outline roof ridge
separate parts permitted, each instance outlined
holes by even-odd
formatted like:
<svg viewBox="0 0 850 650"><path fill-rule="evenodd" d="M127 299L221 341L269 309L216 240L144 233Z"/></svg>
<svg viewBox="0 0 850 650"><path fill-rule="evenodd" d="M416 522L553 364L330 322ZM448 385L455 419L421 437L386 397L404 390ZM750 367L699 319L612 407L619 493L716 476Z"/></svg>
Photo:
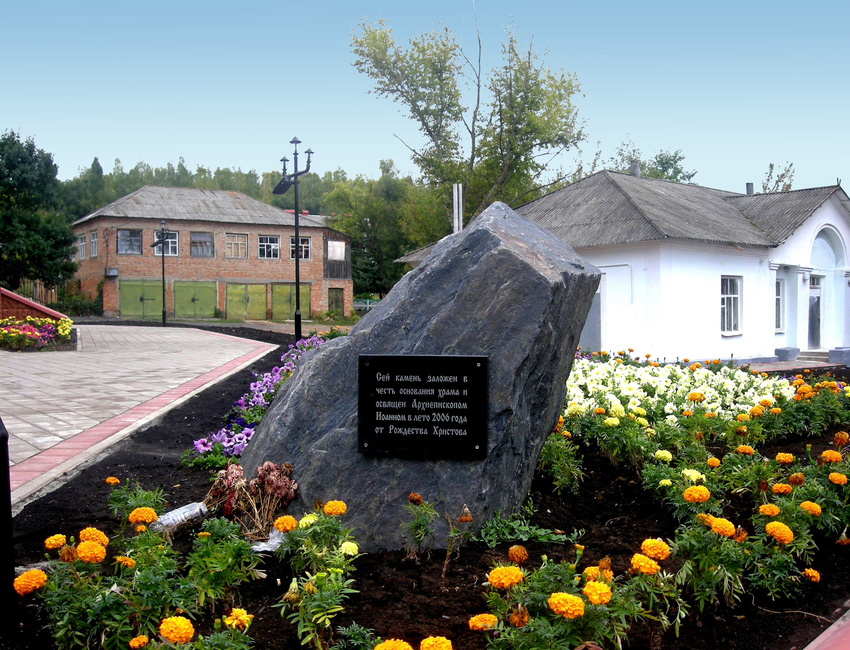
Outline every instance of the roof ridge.
<svg viewBox="0 0 850 650"><path fill-rule="evenodd" d="M624 197L628 202L637 212L653 229L659 235L663 238L668 238L671 236L658 227L655 221L649 218L638 206L629 194L620 184L615 178L611 177L611 174L619 172L611 172L607 170L603 170L602 172ZM621 175L628 176L627 174L623 174Z"/></svg>

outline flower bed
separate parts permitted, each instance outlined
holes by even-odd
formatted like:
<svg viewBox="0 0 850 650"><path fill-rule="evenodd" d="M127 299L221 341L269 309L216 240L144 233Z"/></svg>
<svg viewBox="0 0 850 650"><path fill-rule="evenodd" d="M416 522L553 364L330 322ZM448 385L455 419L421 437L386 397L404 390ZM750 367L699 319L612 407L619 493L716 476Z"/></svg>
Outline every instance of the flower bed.
<svg viewBox="0 0 850 650"><path fill-rule="evenodd" d="M33 348L40 349L48 349L69 341L71 336L72 320L65 318L61 319L39 318L28 316L23 321L12 317L0 319L0 348L14 350Z"/></svg>

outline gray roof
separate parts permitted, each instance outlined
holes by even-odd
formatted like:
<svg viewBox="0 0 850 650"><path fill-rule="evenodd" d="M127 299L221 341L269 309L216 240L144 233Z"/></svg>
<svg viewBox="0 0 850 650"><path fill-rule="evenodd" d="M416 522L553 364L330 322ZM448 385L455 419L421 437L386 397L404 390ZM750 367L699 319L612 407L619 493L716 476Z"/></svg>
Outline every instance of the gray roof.
<svg viewBox="0 0 850 650"><path fill-rule="evenodd" d="M285 226L294 226L294 214L235 191L146 186L75 221L77 225L101 216L157 220L196 220L225 223ZM299 224L306 227L326 227L326 217L319 215L300 215Z"/></svg>

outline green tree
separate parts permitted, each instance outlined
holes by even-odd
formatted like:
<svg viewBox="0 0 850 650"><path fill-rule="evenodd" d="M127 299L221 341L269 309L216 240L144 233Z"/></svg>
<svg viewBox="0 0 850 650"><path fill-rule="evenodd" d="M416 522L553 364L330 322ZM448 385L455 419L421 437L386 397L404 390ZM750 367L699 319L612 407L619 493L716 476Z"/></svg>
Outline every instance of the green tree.
<svg viewBox="0 0 850 650"><path fill-rule="evenodd" d="M56 177L58 169L51 154L37 148L32 136L22 141L17 133L6 131L0 137L0 280L13 290L19 287L22 279L42 280L50 286L72 276L77 267L69 258L73 251L74 236L69 226L56 212L59 184Z"/></svg>
<svg viewBox="0 0 850 650"><path fill-rule="evenodd" d="M652 158L644 159L642 153L628 137L617 148L614 156L608 160L605 166L611 171L629 173L631 161L638 161L641 176L660 179L680 183L690 183L698 171L688 171L683 168L682 163L685 157L680 149L675 151L667 150L659 150Z"/></svg>
<svg viewBox="0 0 850 650"><path fill-rule="evenodd" d="M762 193L786 192L791 190L795 171L793 163L786 163L785 168L781 171L777 171L773 163L770 163L764 179L762 182Z"/></svg>

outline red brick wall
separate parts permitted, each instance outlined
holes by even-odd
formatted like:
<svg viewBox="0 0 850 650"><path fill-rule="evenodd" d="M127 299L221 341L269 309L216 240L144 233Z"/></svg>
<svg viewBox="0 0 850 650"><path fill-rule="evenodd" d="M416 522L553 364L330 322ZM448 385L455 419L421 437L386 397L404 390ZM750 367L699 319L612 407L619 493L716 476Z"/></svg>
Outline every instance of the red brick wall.
<svg viewBox="0 0 850 650"><path fill-rule="evenodd" d="M170 220L166 223L169 230L178 232L178 256L165 256L165 272L167 287L167 312L173 314L173 281L217 281L217 307L225 312L226 284L267 284L282 282L294 282L295 265L289 256L289 242L295 227L277 226L263 226L182 220ZM86 235L86 259L78 260L79 266L76 276L80 281L82 294L90 298L96 296L97 284L104 279L103 298L104 316L118 316L118 279L161 281L161 259L151 246L155 239L154 231L160 226L156 220L132 220L109 217L100 217L74 228L76 236ZM301 226L299 236L311 238L310 259L300 261L300 281L311 285L311 314L317 315L327 311L327 289L331 287L343 288L346 313L353 309L353 280L327 280L323 278L324 238L328 237L327 229ZM116 233L118 229L142 229L142 255L117 255ZM192 257L190 253L190 232L212 232L214 237L214 258ZM225 258L225 233L248 235L248 258ZM280 236L280 259L270 260L258 258L258 239L260 235ZM92 231L97 232L98 254L93 259L90 255L89 238ZM105 277L106 268L118 268L118 278ZM270 308L270 286L267 287L268 303Z"/></svg>
<svg viewBox="0 0 850 650"><path fill-rule="evenodd" d="M17 319L22 320L29 316L36 318L48 318L57 319L66 318L66 316L56 311L34 302L5 289L0 288L0 318L14 317Z"/></svg>

